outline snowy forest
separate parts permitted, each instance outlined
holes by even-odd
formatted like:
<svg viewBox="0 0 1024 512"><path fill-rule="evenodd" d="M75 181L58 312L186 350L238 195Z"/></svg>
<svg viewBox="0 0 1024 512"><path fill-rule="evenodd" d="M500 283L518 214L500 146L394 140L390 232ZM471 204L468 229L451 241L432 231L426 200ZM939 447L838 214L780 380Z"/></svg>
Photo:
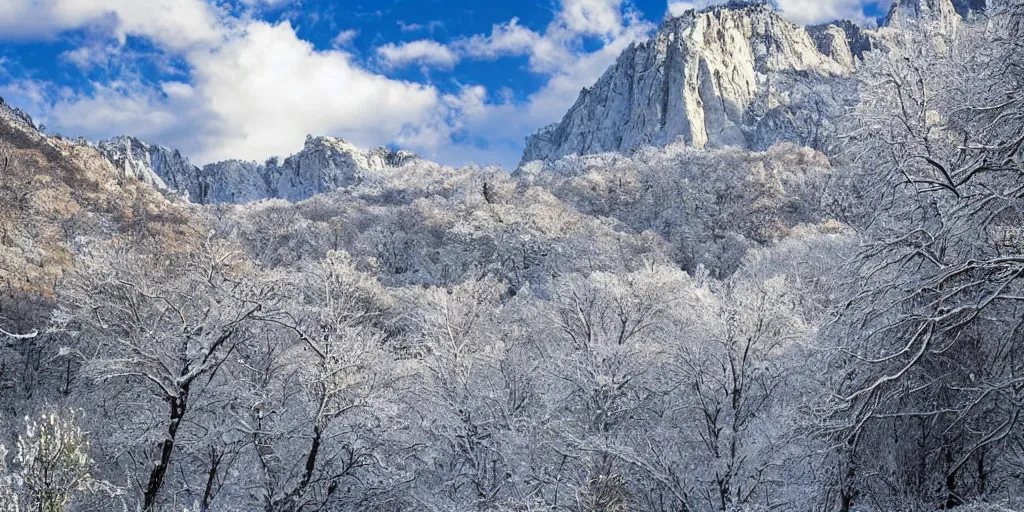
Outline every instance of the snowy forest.
<svg viewBox="0 0 1024 512"><path fill-rule="evenodd" d="M859 104L836 122L837 151L825 152L783 143L761 152L734 148L696 149L682 144L529 163L512 172L494 167L453 168L414 159L397 170L364 175L357 185L296 202L270 199L243 204L196 205L117 173L86 143L34 133L5 118L0 128L0 511L477 511L682 512L1024 510L1024 3L1008 0L954 34L917 30L891 34L892 45L866 53L855 76Z"/></svg>

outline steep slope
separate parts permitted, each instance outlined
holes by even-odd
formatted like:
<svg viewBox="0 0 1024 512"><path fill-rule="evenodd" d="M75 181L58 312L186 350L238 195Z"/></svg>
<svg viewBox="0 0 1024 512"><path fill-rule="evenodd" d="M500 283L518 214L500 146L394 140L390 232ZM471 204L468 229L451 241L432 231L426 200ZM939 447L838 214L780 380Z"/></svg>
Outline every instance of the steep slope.
<svg viewBox="0 0 1024 512"><path fill-rule="evenodd" d="M198 170L187 161L179 152L163 147L151 145L133 137L122 136L98 143L98 150L117 168L126 176L131 176L158 189L190 190L198 178ZM163 180L169 180L170 185Z"/></svg>
<svg viewBox="0 0 1024 512"><path fill-rule="evenodd" d="M400 166L416 157L412 153L381 148L365 151L343 140L330 137L308 137L302 150L284 160L282 165L275 157L262 164L249 161L232 160L214 163L200 168L192 164L176 150L150 144L133 137L123 136L99 143L98 149L123 173L159 188L178 192L193 202L202 204L219 203L242 203L271 198L278 198L296 201L308 198L319 193L349 187L358 183L364 173L381 171Z"/></svg>
<svg viewBox="0 0 1024 512"><path fill-rule="evenodd" d="M28 116L0 101L0 291L0 319L18 317L11 311L52 295L54 285L73 262L75 256L92 244L110 240L146 240L157 252L184 247L195 233L197 225L185 203L172 201L135 176L128 176L114 166L93 147L41 133Z"/></svg>
<svg viewBox="0 0 1024 512"><path fill-rule="evenodd" d="M734 146L751 149L764 149L784 140L825 150L831 143L830 120L857 98L848 77L855 71L856 57L871 43L862 32L844 24L809 31L785 19L766 4L734 4L690 12L664 21L654 40L631 46L592 88L585 89L561 122L529 138L523 161L548 160L568 155L601 153L606 151L629 152L645 145L664 145L680 139L696 148Z"/></svg>
<svg viewBox="0 0 1024 512"><path fill-rule="evenodd" d="M886 25L898 24L906 21L923 19L935 21L955 22L957 18L969 20L988 10L991 0L894 0L886 19Z"/></svg>
<svg viewBox="0 0 1024 512"><path fill-rule="evenodd" d="M416 158L410 151L395 151L384 148L378 148L365 151L346 141L331 137L316 137L308 136L304 148L299 152L285 159L283 164L279 166L275 160L268 161L262 172L269 187L269 196L295 201L307 198L319 193L350 187L359 183L366 172L381 172L391 168L399 167L405 163Z"/></svg>
<svg viewBox="0 0 1024 512"><path fill-rule="evenodd" d="M30 133L34 132L39 133L38 129L30 116L22 110L9 104L0 96L0 117L13 127L16 127L24 132Z"/></svg>

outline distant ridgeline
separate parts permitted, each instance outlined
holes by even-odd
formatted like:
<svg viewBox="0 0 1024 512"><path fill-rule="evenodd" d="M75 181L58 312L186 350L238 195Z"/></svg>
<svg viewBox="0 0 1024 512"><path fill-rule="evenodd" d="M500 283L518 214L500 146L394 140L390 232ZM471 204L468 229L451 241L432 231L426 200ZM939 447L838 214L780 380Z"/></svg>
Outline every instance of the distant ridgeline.
<svg viewBox="0 0 1024 512"><path fill-rule="evenodd" d="M528 138L521 164L536 160L551 161L568 156L614 152L630 154L646 146L662 147L677 142L696 148L734 147L761 152L782 141L832 154L836 147L837 121L859 102L855 75L866 53L885 46L896 31L887 28L925 20L951 26L975 18L989 6L987 0L896 0L879 30L865 29L848 20L806 27L788 20L766 2L732 2L667 18L653 39L631 45L593 86L585 89L560 122L546 127ZM127 135L98 143L97 149L123 173L161 189L173 191L196 203L245 203L270 197L296 201L358 184L364 174L399 168L418 159L413 153L380 148L365 151L341 139L309 136L302 150L280 162L275 158L263 162L231 160L196 167L177 150L147 143ZM20 110L0 105L15 122L36 130L30 118Z"/></svg>
<svg viewBox="0 0 1024 512"><path fill-rule="evenodd" d="M99 143L98 149L112 162L127 173L161 188L171 189L185 195L193 202L202 204L219 203L242 203L268 198L279 198L296 201L308 198L316 194L351 186L358 183L363 173L401 166L417 157L409 151L395 151L385 148L363 150L343 140L330 137L307 137L304 148L281 163L274 157L261 164L250 161L232 160L214 163L200 168L190 163L178 150L152 145L133 137L123 136Z"/></svg>

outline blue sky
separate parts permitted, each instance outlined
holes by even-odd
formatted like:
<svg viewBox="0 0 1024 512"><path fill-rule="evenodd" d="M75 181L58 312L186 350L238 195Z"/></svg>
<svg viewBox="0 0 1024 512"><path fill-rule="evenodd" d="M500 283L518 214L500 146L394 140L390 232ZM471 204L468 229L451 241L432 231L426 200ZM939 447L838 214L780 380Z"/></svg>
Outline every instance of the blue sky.
<svg viewBox="0 0 1024 512"><path fill-rule="evenodd" d="M5 0L0 5L0 96L28 111L51 132L97 140L125 133L179 149L199 164L230 158L259 160L300 150L307 133L340 136L363 146L387 145L405 147L443 163L516 164L526 135L560 118L585 86L591 85L628 44L650 36L667 13L708 4L708 0L572 0L483 1L457 0ZM864 22L883 13L887 0L777 0L777 6L796 22L810 23L848 17Z"/></svg>

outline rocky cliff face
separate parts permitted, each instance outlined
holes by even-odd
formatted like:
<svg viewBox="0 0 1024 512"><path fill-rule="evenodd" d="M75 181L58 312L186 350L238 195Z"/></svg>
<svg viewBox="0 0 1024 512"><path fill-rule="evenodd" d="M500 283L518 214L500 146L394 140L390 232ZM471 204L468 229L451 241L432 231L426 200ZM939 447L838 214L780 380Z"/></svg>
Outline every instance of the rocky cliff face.
<svg viewBox="0 0 1024 512"><path fill-rule="evenodd" d="M9 104L0 96L0 118L5 120L13 126L25 131L38 132L38 129L29 115L22 110Z"/></svg>
<svg viewBox="0 0 1024 512"><path fill-rule="evenodd" d="M692 147L717 147L732 146L760 150L784 140L825 150L831 143L831 119L856 100L855 90L848 78L855 71L857 58L872 45L869 38L852 24L829 25L809 30L783 18L767 4L732 5L695 11L665 21L653 40L630 47L594 86L584 91L562 121L529 138L523 160L551 159L574 154L590 154L608 151L629 152L645 145L664 145L680 139Z"/></svg>
<svg viewBox="0 0 1024 512"><path fill-rule="evenodd" d="M894 0L886 19L886 25L897 25L908 21L921 19L951 23L955 23L961 19L970 20L985 12L989 7L990 0Z"/></svg>
<svg viewBox="0 0 1024 512"><path fill-rule="evenodd" d="M125 175L134 177L157 188L177 192L195 203L206 204L226 202L243 203L269 198L280 198L298 202L319 193L357 185L363 174L369 172L380 172L399 167L416 158L412 153L381 148L365 151L341 139L309 136L301 151L285 159L282 165L276 157L263 163L232 160L210 164L200 168L192 164L176 150L152 145L133 137L120 137L99 143L98 150Z"/></svg>
<svg viewBox="0 0 1024 512"><path fill-rule="evenodd" d="M165 190L171 189L184 192L192 190L198 179L198 169L178 152L164 147L154 146L133 137L122 136L98 143L97 149L125 176L133 177L158 189Z"/></svg>
<svg viewBox="0 0 1024 512"><path fill-rule="evenodd" d="M296 154L285 159L283 165L278 166L275 160L268 161L262 172L269 187L269 195L293 201L301 200L322 192L350 187L359 183L364 173L371 172L381 172L394 167L399 167L405 163L416 158L410 151L394 151L382 148L365 151L346 141L330 137L307 137L304 149Z"/></svg>

